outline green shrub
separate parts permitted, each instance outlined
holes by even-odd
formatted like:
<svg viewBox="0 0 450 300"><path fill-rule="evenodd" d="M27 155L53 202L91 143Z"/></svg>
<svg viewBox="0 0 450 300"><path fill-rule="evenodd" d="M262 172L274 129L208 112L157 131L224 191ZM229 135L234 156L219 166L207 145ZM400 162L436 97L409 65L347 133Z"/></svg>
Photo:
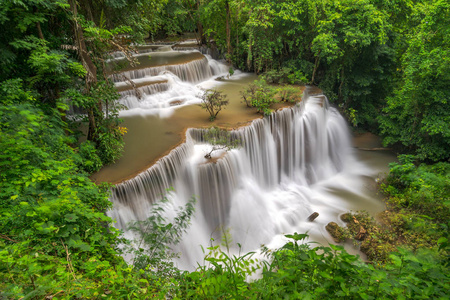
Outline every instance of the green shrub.
<svg viewBox="0 0 450 300"><path fill-rule="evenodd" d="M276 103L275 95L278 91L266 83L266 81L262 80L258 80L248 86L244 92L241 92L241 96L248 107L255 107L258 113L262 113L265 115L269 115L273 112L270 108L271 104Z"/></svg>
<svg viewBox="0 0 450 300"><path fill-rule="evenodd" d="M80 144L78 152L81 158L80 162L79 162L81 169L82 169L88 173L93 173L99 170L103 165L101 160L97 153L97 151L95 147L92 142L88 141L87 141Z"/></svg>

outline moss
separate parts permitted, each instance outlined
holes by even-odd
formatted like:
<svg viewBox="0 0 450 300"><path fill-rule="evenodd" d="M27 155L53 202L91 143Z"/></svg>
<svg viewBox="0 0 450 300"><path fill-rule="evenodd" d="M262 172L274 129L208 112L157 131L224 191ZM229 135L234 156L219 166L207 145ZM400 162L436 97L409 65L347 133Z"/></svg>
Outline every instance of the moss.
<svg viewBox="0 0 450 300"><path fill-rule="evenodd" d="M331 222L327 224L325 228L330 234L333 238L336 243L338 243L345 240L345 237L343 233L343 229L336 223L335 222Z"/></svg>

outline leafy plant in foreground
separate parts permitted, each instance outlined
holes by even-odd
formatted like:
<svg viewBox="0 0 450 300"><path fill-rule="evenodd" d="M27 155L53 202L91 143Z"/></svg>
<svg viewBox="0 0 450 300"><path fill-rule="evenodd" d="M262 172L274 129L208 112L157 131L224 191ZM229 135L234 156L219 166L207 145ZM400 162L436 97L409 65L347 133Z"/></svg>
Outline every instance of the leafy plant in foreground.
<svg viewBox="0 0 450 300"><path fill-rule="evenodd" d="M183 283L181 284L178 296L182 298L219 299L243 299L251 297L252 293L249 289L249 284L246 279L256 271L260 266L258 260L253 258L254 252L250 252L244 255L237 255L231 254L222 250L219 245L212 245L206 249L209 251L205 256L204 260L205 264L199 266L196 271L189 273L185 273L183 279Z"/></svg>
<svg viewBox="0 0 450 300"><path fill-rule="evenodd" d="M196 201L193 196L183 207L178 207L178 211L173 219L169 222L164 215L169 201L167 197L163 197L159 202L153 205L149 217L144 220L131 222L128 228L139 237L133 243L129 245L127 251L133 255L133 265L135 269L140 271L144 278L150 282L155 287L159 287L164 291L171 286L170 282L179 276L181 272L174 265L172 259L179 256L171 251L171 246L175 245L181 241L182 236L186 231L190 224L191 218L195 211L194 205Z"/></svg>
<svg viewBox="0 0 450 300"><path fill-rule="evenodd" d="M278 250L267 253L272 262L263 268L263 277L251 284L250 289L256 289L258 299L279 299L289 297L300 299L379 299L392 298L396 299L427 298L441 298L446 296L449 276L445 271L446 267L426 251L415 254L404 250L391 254L391 262L383 266L376 266L365 263L356 256L347 253L342 246L331 245L327 247L320 246L312 248L303 241L308 235L296 233L292 235L285 235L292 240Z"/></svg>

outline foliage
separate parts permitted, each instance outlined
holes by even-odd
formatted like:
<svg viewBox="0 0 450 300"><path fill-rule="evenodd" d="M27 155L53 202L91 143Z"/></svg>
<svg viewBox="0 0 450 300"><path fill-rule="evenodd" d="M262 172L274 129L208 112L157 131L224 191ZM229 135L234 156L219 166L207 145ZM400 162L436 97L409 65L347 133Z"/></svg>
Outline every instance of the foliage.
<svg viewBox="0 0 450 300"><path fill-rule="evenodd" d="M414 163L414 157L409 155L401 155L399 158L399 163L390 163L391 170L385 182L382 186L383 190L390 196L390 204L399 209L404 209L425 217L432 218L434 222L441 223L447 222L450 216L450 210L448 198L450 194L450 164L442 162L431 165L427 165L423 164L417 167Z"/></svg>
<svg viewBox="0 0 450 300"><path fill-rule="evenodd" d="M88 141L81 143L79 147L79 154L81 158L80 163L79 163L82 169L86 171L88 173L93 173L99 170L103 165L101 160L97 153L96 149L92 142Z"/></svg>
<svg viewBox="0 0 450 300"><path fill-rule="evenodd" d="M148 281L151 286L162 288L159 294L164 295L171 284L171 280L179 278L181 271L177 269L172 261L173 258L178 257L170 248L181 241L182 236L186 231L190 223L191 218L195 211L194 205L196 200L193 196L184 207L179 207L173 220L168 220L164 217L164 213L168 214L166 208L170 201L165 197L157 203L153 204L149 217L145 220L132 222L128 225L128 229L135 233L138 239L129 245L128 250L133 256L133 265L135 269L144 271L142 276Z"/></svg>
<svg viewBox="0 0 450 300"><path fill-rule="evenodd" d="M223 109L229 104L229 100L225 98L227 97L226 96L223 92L215 90L205 90L201 96L202 101L201 105L202 109L206 109L210 115L210 121L214 121L216 118L219 112Z"/></svg>
<svg viewBox="0 0 450 300"><path fill-rule="evenodd" d="M383 266L376 266L365 263L356 256L348 254L342 246L331 245L328 247L320 246L312 248L303 241L308 235L295 233L285 236L289 239L283 247L272 251L266 248L262 250L270 258L270 262L260 263L252 258L252 253L242 256L229 255L216 246L209 247L210 252L206 257L206 261L212 264L211 268L200 266L195 272L185 273L182 283L178 290L177 299L188 298L229 299L241 298L246 299L281 299L285 298L308 299L335 299L339 298L352 299L419 298L445 298L448 287L448 277L445 266L441 264L426 251L414 255L410 252L403 250L391 254L389 263ZM246 277L262 267L262 278L249 282Z"/></svg>
<svg viewBox="0 0 450 300"><path fill-rule="evenodd" d="M279 97L279 101L282 102L289 102L294 103L298 102L301 98L302 93L300 89L297 87L286 85L276 89L277 95Z"/></svg>
<svg viewBox="0 0 450 300"><path fill-rule="evenodd" d="M48 114L29 103L25 102L20 104L0 106L0 145L3 150L0 156L0 229L2 233L0 237L0 290L5 298L42 298L53 295L64 297L93 297L95 293L102 293L113 290L127 272L126 267L115 246L118 242L118 232L110 226L112 220L103 213L109 208L107 187L98 187L89 180L84 172L78 171L77 162L82 160L69 144L71 140L64 132L64 127L59 114L56 110ZM26 101L29 96L25 91L17 91L21 98L14 101ZM2 103L11 101L2 97Z"/></svg>
<svg viewBox="0 0 450 300"><path fill-rule="evenodd" d="M258 298L266 299L293 296L300 298L316 299L343 298L368 299L391 298L444 297L448 284L444 282L447 276L443 271L445 267L435 260L430 259L426 252L415 256L411 252L401 251L391 255L392 262L383 267L379 268L364 263L355 256L349 254L340 246L321 247L310 248L308 244L298 243L307 236L305 234L295 234L286 236L292 240L278 250L269 253L273 262L264 269L263 278L254 283L259 292Z"/></svg>
<svg viewBox="0 0 450 300"><path fill-rule="evenodd" d="M228 299L235 299L248 297L251 293L249 291L249 285L246 281L247 276L251 275L259 268L258 261L252 258L254 253L250 252L244 255L233 255L220 249L219 245L213 246L207 248L209 253L205 255L205 264L198 267L196 271L184 274L183 280L177 295L179 298Z"/></svg>
<svg viewBox="0 0 450 300"><path fill-rule="evenodd" d="M265 115L269 115L273 112L270 108L271 104L276 103L275 95L278 91L269 85L262 79L256 81L248 86L241 94L244 103L249 107L255 107L258 113L262 113Z"/></svg>
<svg viewBox="0 0 450 300"><path fill-rule="evenodd" d="M419 8L421 17L420 25L413 29L407 37L407 47L398 70L401 76L400 85L393 96L387 99L387 105L379 119L385 145L397 145L404 151L417 154L421 160L444 161L449 159L450 137L450 108L449 104L450 94L449 90L450 72L450 32L449 15L450 7L448 1L434 1Z"/></svg>
<svg viewBox="0 0 450 300"><path fill-rule="evenodd" d="M102 1L0 0L0 145L0 298L16 299L169 298L364 298L446 298L448 289L449 164L443 162L432 165L418 165L416 159L428 161L447 161L449 152L449 44L449 1L300 0L272 1L213 0L202 1L108 0ZM388 210L381 215L381 225L364 213L352 215L359 223L348 224L347 235L353 238L362 225L369 232L360 245L377 264L366 264L337 246L311 248L302 242L306 235L294 234L283 248L263 252L271 259L266 264L255 264L251 254L240 256L221 251L217 246L211 246L205 260L208 264L191 273L181 273L168 260L171 256L169 245L178 241L193 212L193 202L188 203L173 220L162 220L163 204L154 207L154 216L134 224L135 231L142 234L142 246L135 251L135 266L128 265L120 255L119 244L124 243L104 212L109 209L108 186L95 186L86 175L119 158L126 128L120 127L116 93L104 64L113 51L123 51L130 59L131 44L158 35L175 35L185 30L195 30L201 45L213 39L234 65L246 71L265 72L265 81L273 83L317 83L347 115L354 126L376 129L378 121L386 143L416 156L401 156L381 186L387 197ZM296 96L291 88L274 89L263 80L250 85L242 95L247 105L267 115L277 96L283 101L290 101ZM80 124L71 122L65 114L71 104L87 112L83 121L89 124L88 141L79 144L79 132L70 130ZM211 138L205 137L214 147L228 147L237 140L217 128ZM209 111L212 120L228 102L219 92L211 91L203 96L213 98ZM263 271L261 279L250 282L245 278L256 270ZM397 246L405 248L392 253Z"/></svg>
<svg viewBox="0 0 450 300"><path fill-rule="evenodd" d="M276 69L270 70L266 72L262 75L261 76L266 82L276 84L288 84L286 83L294 84L295 82L295 78L294 78L292 73L293 69L286 67L284 67L278 70Z"/></svg>
<svg viewBox="0 0 450 300"><path fill-rule="evenodd" d="M137 268L142 269L146 269L150 266L160 272L166 268L166 265L173 265L169 260L177 255L169 253L170 245L175 245L180 242L183 234L187 229L190 223L190 220L194 212L195 198L193 197L186 203L185 207L179 207L176 217L171 221L167 221L163 214L165 211L164 207L169 203L168 197L164 197L153 205L149 217L142 221L133 221L128 225L128 229L137 234L139 240L135 241L138 248L136 252L133 265Z"/></svg>
<svg viewBox="0 0 450 300"><path fill-rule="evenodd" d="M245 90L240 92L241 96L241 97L243 100L242 102L246 104L247 107L252 107L251 102L252 99L256 94L258 87L255 82L250 84L245 88Z"/></svg>
<svg viewBox="0 0 450 300"><path fill-rule="evenodd" d="M343 229L345 238L355 239L370 261L387 263L390 255L398 246L415 252L426 249L431 254L444 260L448 257L448 247L445 243L448 239L447 224L450 213L448 197L450 193L450 171L448 163L438 163L434 165L421 165L417 168L414 164L414 157L409 155L400 155L398 163L390 163L390 172L381 185L381 189L387 196L386 200L387 209L379 215L379 222L365 212L347 213L340 217L348 225Z"/></svg>
<svg viewBox="0 0 450 300"><path fill-rule="evenodd" d="M205 131L203 137L204 141L212 146L211 150L204 157L211 160L211 155L214 151L223 150L227 151L241 146L241 142L239 139L233 138L232 134L228 131L217 127L211 127Z"/></svg>

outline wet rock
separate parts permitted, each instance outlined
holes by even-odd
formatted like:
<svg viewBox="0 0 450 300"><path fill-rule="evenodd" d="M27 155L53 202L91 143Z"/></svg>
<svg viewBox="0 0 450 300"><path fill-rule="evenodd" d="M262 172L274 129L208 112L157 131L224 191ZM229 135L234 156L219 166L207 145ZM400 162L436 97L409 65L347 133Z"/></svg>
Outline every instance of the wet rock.
<svg viewBox="0 0 450 300"><path fill-rule="evenodd" d="M308 219L309 222L313 222L319 215L319 213L317 212L315 212L309 216Z"/></svg>
<svg viewBox="0 0 450 300"><path fill-rule="evenodd" d="M325 228L330 234L333 238L336 243L338 243L344 240L345 239L342 233L342 230L338 224L334 222L331 222L327 224Z"/></svg>

